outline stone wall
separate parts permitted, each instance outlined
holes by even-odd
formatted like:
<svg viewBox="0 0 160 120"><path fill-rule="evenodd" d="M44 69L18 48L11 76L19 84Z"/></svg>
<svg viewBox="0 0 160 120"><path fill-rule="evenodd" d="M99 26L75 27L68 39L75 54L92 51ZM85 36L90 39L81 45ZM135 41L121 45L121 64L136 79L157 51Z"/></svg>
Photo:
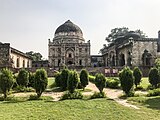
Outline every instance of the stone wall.
<svg viewBox="0 0 160 120"><path fill-rule="evenodd" d="M64 64L68 65L68 61L72 61L73 65L76 66L80 66L79 60L80 61L81 59L81 65L84 66L90 66L91 61L90 58L90 43L80 43L82 44L76 43L67 43L57 44L49 43L49 62L50 66L55 67L60 66ZM71 54L71 57L69 57L69 54ZM60 64L59 62L60 60Z"/></svg>
<svg viewBox="0 0 160 120"><path fill-rule="evenodd" d="M10 61L10 44L8 43L3 43L5 44L1 43L0 44L0 67L10 67L11 66Z"/></svg>
<svg viewBox="0 0 160 120"><path fill-rule="evenodd" d="M148 50L149 54L150 52L152 56L151 65L153 65L155 60L157 57L157 42L156 40L152 40L150 39L148 40L135 41L133 42L132 57L132 65L135 66L140 66L144 65L142 63L142 55L144 52L144 50Z"/></svg>
<svg viewBox="0 0 160 120"><path fill-rule="evenodd" d="M11 52L11 56L10 54L12 61L13 59L13 63L12 67L17 68L31 68L32 66L32 60L27 58L27 57L21 55L13 52ZM17 63L18 62L20 63ZM19 65L18 66L18 64L19 64Z"/></svg>

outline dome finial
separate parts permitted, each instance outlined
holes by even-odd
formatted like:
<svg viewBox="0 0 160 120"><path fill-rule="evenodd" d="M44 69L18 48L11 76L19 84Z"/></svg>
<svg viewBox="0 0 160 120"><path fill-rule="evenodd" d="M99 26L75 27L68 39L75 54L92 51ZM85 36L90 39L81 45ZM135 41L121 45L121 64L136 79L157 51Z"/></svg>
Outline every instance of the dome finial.
<svg viewBox="0 0 160 120"><path fill-rule="evenodd" d="M64 23L73 23L69 20L68 20Z"/></svg>

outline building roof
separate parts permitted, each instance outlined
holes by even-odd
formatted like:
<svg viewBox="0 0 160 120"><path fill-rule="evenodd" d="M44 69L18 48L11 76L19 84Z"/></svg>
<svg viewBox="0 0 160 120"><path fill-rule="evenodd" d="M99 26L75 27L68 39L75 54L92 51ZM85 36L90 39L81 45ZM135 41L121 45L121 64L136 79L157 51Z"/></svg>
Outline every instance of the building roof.
<svg viewBox="0 0 160 120"><path fill-rule="evenodd" d="M81 33L82 35L82 30L76 25L69 20L67 21L63 24L58 27L55 32L55 34L62 32L66 33L71 32Z"/></svg>
<svg viewBox="0 0 160 120"><path fill-rule="evenodd" d="M16 49L11 47L11 52L15 53L27 58L32 60L33 59L26 54Z"/></svg>

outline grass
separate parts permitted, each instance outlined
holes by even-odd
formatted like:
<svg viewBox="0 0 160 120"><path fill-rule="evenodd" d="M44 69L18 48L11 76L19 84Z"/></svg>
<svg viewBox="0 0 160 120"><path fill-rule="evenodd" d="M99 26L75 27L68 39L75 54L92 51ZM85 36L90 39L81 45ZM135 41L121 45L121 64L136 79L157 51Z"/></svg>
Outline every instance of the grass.
<svg viewBox="0 0 160 120"><path fill-rule="evenodd" d="M45 120L55 120L53 119L60 120L88 120L92 119L93 120L141 120L147 119L158 120L159 117L160 119L160 115L159 111L150 109L143 107L139 110L137 110L120 105L112 100L111 100L104 98L103 99L85 100L67 100L56 102L48 102L44 100L38 100L22 102L16 102L12 103L0 102L0 119L15 120L23 119L27 119L38 120L38 119Z"/></svg>
<svg viewBox="0 0 160 120"><path fill-rule="evenodd" d="M55 79L53 78L55 77L49 77L48 80L48 84L47 89L51 87L51 85L53 85Z"/></svg>
<svg viewBox="0 0 160 120"><path fill-rule="evenodd" d="M160 96L158 97L149 97L142 96L138 97L132 97L128 98L129 101L137 105L141 109L136 110L132 108L126 107L117 103L111 99L105 98L89 100L88 99L78 100L67 100L55 102L51 101L51 97L45 97L41 99L43 100L28 100L28 98L22 97L17 97L9 98L8 101L0 101L0 119L15 120L23 119L26 120L26 119L37 120L41 119L42 120L81 120L113 120L146 120L144 119L151 120L158 120L160 117L160 112L159 114L160 106ZM141 85L145 88L147 88L149 84L147 78L143 78L142 81ZM53 84L54 82L54 78L49 78L48 80L48 84L47 88ZM87 89L86 89L86 91L91 91Z"/></svg>
<svg viewBox="0 0 160 120"><path fill-rule="evenodd" d="M128 98L129 101L133 101L135 104L139 104L144 106L148 108L157 109L155 110L160 110L160 96L149 97L141 96L139 97L134 97Z"/></svg>

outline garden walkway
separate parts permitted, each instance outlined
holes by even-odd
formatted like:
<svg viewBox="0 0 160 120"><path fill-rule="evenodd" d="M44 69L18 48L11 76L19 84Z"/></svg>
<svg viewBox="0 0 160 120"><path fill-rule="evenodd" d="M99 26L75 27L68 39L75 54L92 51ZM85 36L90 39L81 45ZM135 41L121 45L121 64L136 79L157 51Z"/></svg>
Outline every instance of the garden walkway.
<svg viewBox="0 0 160 120"><path fill-rule="evenodd" d="M118 97L120 96L124 93L122 92L124 91L117 89L104 88L104 90L103 90L106 94L107 97L114 100L115 101L120 104L127 107L130 107L136 109L140 109L138 107L127 102L127 100L121 99ZM90 83L89 84L86 88L90 89L94 92L98 92L99 91L95 85L96 84Z"/></svg>
<svg viewBox="0 0 160 120"><path fill-rule="evenodd" d="M140 109L138 107L127 102L127 100L119 98L119 95L120 97L123 93L123 91L119 89L115 89L105 88L103 90L106 94L107 97L114 100L115 101L120 104L124 106L129 107L136 109ZM63 92L43 92L42 96L51 96L53 99L53 101L59 101L61 96L63 95ZM89 82L89 86L88 84L86 88L87 89L93 90L90 92L83 92L83 95L91 95L95 93L93 92L99 92L98 88L93 83ZM36 93L33 92L28 92L30 93L14 93L13 96L28 96L32 94L32 95ZM140 93L145 94L147 93L140 92L142 91L138 91L135 93Z"/></svg>

